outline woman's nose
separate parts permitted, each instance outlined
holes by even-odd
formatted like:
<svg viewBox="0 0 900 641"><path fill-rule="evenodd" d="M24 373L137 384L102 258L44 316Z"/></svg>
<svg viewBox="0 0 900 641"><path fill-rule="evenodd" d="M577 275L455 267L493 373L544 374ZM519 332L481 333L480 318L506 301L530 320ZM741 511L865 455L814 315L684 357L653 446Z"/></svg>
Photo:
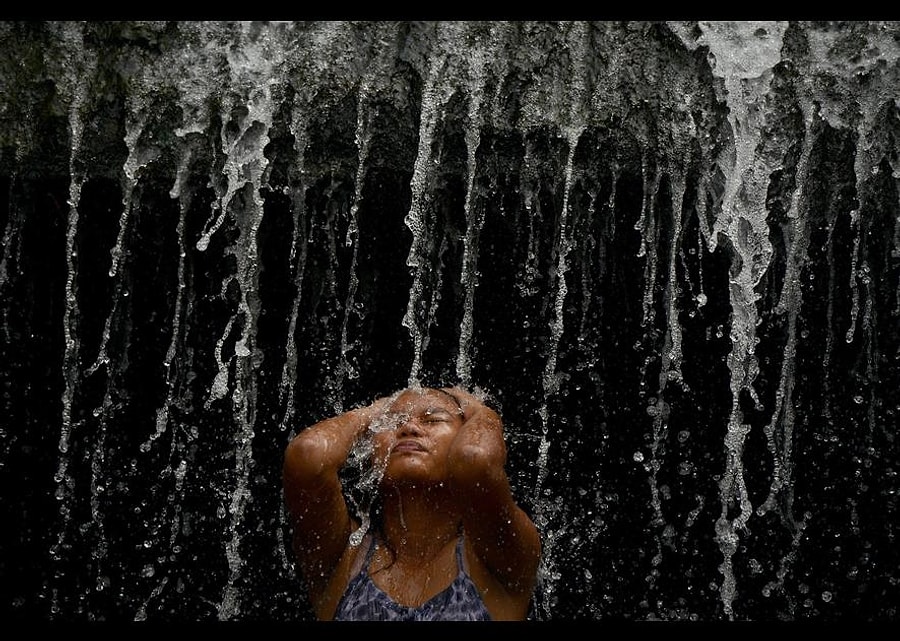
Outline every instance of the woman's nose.
<svg viewBox="0 0 900 641"><path fill-rule="evenodd" d="M397 428L397 433L400 435L416 435L421 434L422 430L421 426L415 417L404 417L399 424Z"/></svg>

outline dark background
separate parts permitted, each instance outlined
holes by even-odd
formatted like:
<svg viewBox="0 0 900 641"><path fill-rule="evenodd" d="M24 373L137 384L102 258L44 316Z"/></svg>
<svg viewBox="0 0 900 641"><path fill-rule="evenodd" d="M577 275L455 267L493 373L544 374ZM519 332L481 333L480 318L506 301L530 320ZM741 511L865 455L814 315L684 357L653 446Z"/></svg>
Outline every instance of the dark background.
<svg viewBox="0 0 900 641"><path fill-rule="evenodd" d="M39 620L310 620L291 562L280 487L282 448L305 425L408 385L462 383L487 394L504 415L514 492L541 528L546 553L532 619L895 620L900 599L897 546L900 229L898 210L897 24L792 23L779 35L740 22L731 41L733 56L755 56L754 41L781 37L779 60L761 76L725 77L707 43L725 31L690 23L203 23L175 22L0 22L0 227L3 237L0 271L0 487L0 613ZM471 336L462 330L471 287ZM222 216L205 249L197 244Z"/></svg>

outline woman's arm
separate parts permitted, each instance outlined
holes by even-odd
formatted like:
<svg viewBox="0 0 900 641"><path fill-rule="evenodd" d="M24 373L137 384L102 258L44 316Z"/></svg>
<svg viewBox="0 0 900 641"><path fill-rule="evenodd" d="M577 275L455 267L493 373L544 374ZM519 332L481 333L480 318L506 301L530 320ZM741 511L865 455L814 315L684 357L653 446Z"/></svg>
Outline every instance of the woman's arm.
<svg viewBox="0 0 900 641"><path fill-rule="evenodd" d="M541 552L540 536L536 527L529 517L516 503L505 471L506 451L501 420L498 414L471 394L458 388L445 389L457 399L463 410L464 422L452 445L449 459L451 488L461 497L464 527L473 550L489 570L512 594L529 595L534 589Z"/></svg>
<svg viewBox="0 0 900 641"><path fill-rule="evenodd" d="M313 601L325 589L334 569L345 549L353 524L343 495L339 473L355 443L369 426L372 420L384 410L387 399L379 399L369 406L355 409L322 421L303 430L291 440L285 450L283 466L283 491L292 526L294 554L300 571L305 579Z"/></svg>

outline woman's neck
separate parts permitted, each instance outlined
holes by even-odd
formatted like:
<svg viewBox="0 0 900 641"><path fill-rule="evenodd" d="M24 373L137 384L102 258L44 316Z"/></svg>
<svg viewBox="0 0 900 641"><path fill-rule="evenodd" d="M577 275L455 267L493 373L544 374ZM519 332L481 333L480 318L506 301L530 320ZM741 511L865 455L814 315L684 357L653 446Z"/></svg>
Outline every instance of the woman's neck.
<svg viewBox="0 0 900 641"><path fill-rule="evenodd" d="M405 492L399 489L387 489L384 496L383 535L389 547L400 557L413 561L427 560L443 549L449 541L459 537L461 520L460 513L447 494L439 492L423 492L416 490Z"/></svg>

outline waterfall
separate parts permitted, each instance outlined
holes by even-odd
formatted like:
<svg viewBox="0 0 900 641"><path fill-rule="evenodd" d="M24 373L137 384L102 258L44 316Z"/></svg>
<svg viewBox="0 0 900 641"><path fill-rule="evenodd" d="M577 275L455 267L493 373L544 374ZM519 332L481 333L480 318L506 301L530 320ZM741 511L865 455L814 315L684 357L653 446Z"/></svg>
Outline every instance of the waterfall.
<svg viewBox="0 0 900 641"><path fill-rule="evenodd" d="M752 620L896 618L900 592L897 545L900 346L900 24L888 22L670 21L246 21L0 22L0 193L1 479L9 489L0 502L9 527L3 535L3 611L11 616L66 620L309 620L313 615L294 570L281 491L281 457L288 440L307 425L411 384L459 384L492 398L504 418L512 491L541 531L544 553L530 619Z"/></svg>

